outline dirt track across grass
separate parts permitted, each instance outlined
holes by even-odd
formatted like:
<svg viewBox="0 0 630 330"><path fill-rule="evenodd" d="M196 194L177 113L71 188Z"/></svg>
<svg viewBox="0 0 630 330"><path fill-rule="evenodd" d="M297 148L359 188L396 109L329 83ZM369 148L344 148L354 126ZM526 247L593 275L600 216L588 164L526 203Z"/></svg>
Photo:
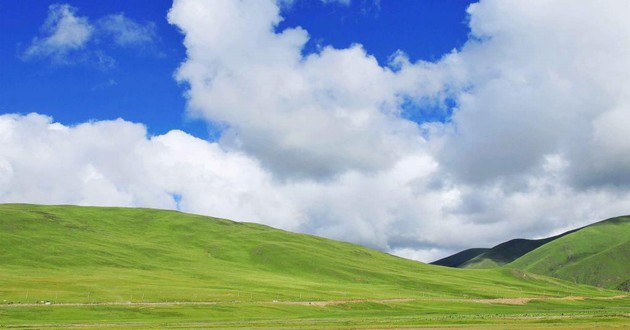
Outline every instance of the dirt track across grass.
<svg viewBox="0 0 630 330"><path fill-rule="evenodd" d="M176 302L105 302L83 303L54 303L48 304L44 303L30 304L8 304L0 305L0 307L10 307L14 308L25 307L69 307L92 306L165 306L188 305L207 305L230 304L273 304L290 305L317 306L321 307L335 305L362 303L379 303L384 304L401 303L419 301L469 302L483 304L494 304L523 305L533 301L545 301L560 300L579 301L587 299L587 298L580 296L566 296L564 297L518 297L502 298L480 299L446 298L406 298L384 299L366 299L344 300L312 301L240 301ZM624 299L628 295L617 295L619 296L595 297L588 297L589 299L600 300L605 300Z"/></svg>

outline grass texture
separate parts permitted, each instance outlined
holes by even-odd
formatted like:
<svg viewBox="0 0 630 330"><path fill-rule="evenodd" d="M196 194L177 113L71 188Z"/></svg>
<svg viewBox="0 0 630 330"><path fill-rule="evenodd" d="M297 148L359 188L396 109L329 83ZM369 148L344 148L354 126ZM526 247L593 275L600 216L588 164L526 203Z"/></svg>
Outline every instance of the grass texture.
<svg viewBox="0 0 630 330"><path fill-rule="evenodd" d="M509 269L468 270L427 265L355 245L308 235L291 233L269 227L171 211L147 209L0 204L0 326L34 328L100 328L235 327L350 328L375 326L380 328L438 324L519 324L523 326L548 322L563 324L602 322L618 325L628 321L628 297L618 297L620 293Z"/></svg>

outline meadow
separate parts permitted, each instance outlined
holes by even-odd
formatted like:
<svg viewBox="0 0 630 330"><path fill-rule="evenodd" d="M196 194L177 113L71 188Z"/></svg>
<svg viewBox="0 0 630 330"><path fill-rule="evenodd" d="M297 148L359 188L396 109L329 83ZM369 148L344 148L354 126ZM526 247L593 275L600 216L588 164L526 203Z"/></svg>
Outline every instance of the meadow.
<svg viewBox="0 0 630 330"><path fill-rule="evenodd" d="M448 326L477 328L625 327L630 323L630 300L623 292L583 285L512 269L459 269L430 265L397 257L353 244L279 230L266 226L169 211L146 209L0 204L0 327L17 328L238 328L403 328Z"/></svg>

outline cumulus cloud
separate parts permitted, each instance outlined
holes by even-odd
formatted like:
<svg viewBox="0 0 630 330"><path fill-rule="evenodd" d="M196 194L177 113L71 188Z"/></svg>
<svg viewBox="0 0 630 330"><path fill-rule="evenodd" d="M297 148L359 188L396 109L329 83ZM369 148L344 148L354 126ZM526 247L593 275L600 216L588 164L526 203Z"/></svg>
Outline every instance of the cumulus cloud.
<svg viewBox="0 0 630 330"><path fill-rule="evenodd" d="M25 115L0 115L0 143L4 146L0 152L0 195L3 202L23 202L92 205L141 206L163 208L175 208L178 202L182 210L230 218L262 222L263 216L273 222L296 218L271 186L271 179L267 173L261 170L256 161L239 153L227 152L215 143L210 143L176 130L160 136L148 137L145 126L121 120L90 122L71 127L52 122L51 117L35 114ZM174 195L181 196L181 200L175 201Z"/></svg>
<svg viewBox="0 0 630 330"><path fill-rule="evenodd" d="M282 19L279 7L272 1L212 2L178 0L169 13L169 21L181 28L189 55L176 76L190 86L187 96L191 113L228 126L219 143L228 149L241 151L257 159L276 177L296 180L292 184L321 198L316 204L328 207L305 210L307 219L301 230L360 242L399 251L437 251L470 239L464 237L474 232L480 242L516 232L534 237L626 210L618 203L598 204L615 194L607 186L627 197L626 178L629 152L625 127L628 65L619 59L629 57L630 45L616 37L619 31L628 31L629 25L622 15L627 4L611 1L601 5L585 4L577 7L568 3L483 1L469 7L471 35L464 47L435 62L410 62L402 52L394 54L388 66L383 67L358 44L344 50L327 47L313 54L301 54L309 34L301 28L274 29ZM415 123L403 118L402 102L439 103L447 97L455 103L452 117L444 123ZM405 172L407 190L385 178L403 171L399 165L414 156L433 166L417 166ZM457 234L445 228L465 228L465 234Z"/></svg>
<svg viewBox="0 0 630 330"><path fill-rule="evenodd" d="M116 62L114 58L107 54L101 45L96 45L95 40L103 38L111 38L114 44L120 47L146 47L154 44L157 39L155 23L149 22L141 24L127 17L123 13L105 16L97 20L96 24L92 24L87 17L78 15L78 9L68 4L54 4L49 7L48 15L40 30L42 35L33 38L29 46L21 55L23 60L48 59L54 64L60 65L83 64L90 64L102 69L108 69L114 67Z"/></svg>
<svg viewBox="0 0 630 330"><path fill-rule="evenodd" d="M532 238L551 235L604 218L628 213L630 194L630 130L630 63L630 40L618 36L630 31L630 22L623 17L630 4L620 1L577 4L569 1L535 2L484 0L469 7L470 41L436 62L412 62L400 51L383 67L358 43L344 50L325 47L315 53L302 55L302 48L310 36L301 27L277 31L282 7L273 1L214 1L176 0L167 18L184 32L187 57L175 76L186 84L189 113L226 126L218 142L203 141L178 130L149 138L143 126L121 120L86 123L69 128L40 115L0 115L0 170L0 201L10 201L163 207L248 221L360 243L400 255L429 261L464 248L493 245L515 236ZM420 112L424 104L454 103L452 116L443 122L410 121L402 106L411 101Z"/></svg>
<svg viewBox="0 0 630 330"><path fill-rule="evenodd" d="M308 33L300 28L290 28L278 33L273 30L281 20L279 8L273 1L210 2L176 1L168 16L170 21L184 31L188 57L177 73L177 79L188 83L190 89L187 94L191 113L228 126L222 137L222 145L245 151L257 158L278 177L319 179L332 177L352 169L375 171L389 167L413 145L420 142L417 126L399 116L397 104L401 102L400 94L409 90L426 90L440 85L417 83L417 76L393 71L390 67L383 67L359 45L344 49L325 48L319 53L302 56L301 51L308 39ZM430 73L419 65L415 69L417 74Z"/></svg>
<svg viewBox="0 0 630 330"><path fill-rule="evenodd" d="M575 6L563 1L553 3L543 2L531 3L483 1L469 7L471 39L460 52L450 55L450 59L465 76L458 84L470 87L458 95L458 106L452 117L456 131L446 137L448 148L443 148L440 159L452 174L467 182L488 182L499 177L510 178L531 171L550 155L561 155L567 158L574 184L587 182L601 170L609 171L593 163L619 161L621 155L615 152L600 139L601 125L613 115L621 123L628 120L628 104L630 63L618 59L630 57L630 45L618 38L620 31L630 31L630 26L622 13L630 8L630 3L615 1ZM611 127L604 135L615 134L619 140L613 144L627 153L629 149L623 145L626 135ZM611 174L609 183L597 179L591 184L608 184L628 180L622 176ZM603 166L619 167L611 163Z"/></svg>

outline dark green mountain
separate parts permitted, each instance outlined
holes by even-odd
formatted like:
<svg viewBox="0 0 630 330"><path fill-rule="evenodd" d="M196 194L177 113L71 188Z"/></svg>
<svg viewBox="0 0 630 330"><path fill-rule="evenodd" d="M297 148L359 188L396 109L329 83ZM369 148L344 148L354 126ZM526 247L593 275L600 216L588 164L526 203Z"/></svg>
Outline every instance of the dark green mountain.
<svg viewBox="0 0 630 330"><path fill-rule="evenodd" d="M543 275L555 277L577 283L587 284L606 288L630 291L630 217L624 216L605 220L555 236L538 240L520 239L514 239L500 244L490 249L469 249L434 262L432 264L461 268L495 268L499 267L512 268Z"/></svg>
<svg viewBox="0 0 630 330"><path fill-rule="evenodd" d="M471 248L457 253L447 257L438 260L431 263L431 264L450 267L456 267L458 268L468 261L476 257L489 250L489 248Z"/></svg>
<svg viewBox="0 0 630 330"><path fill-rule="evenodd" d="M441 265L450 267L465 268L493 268L505 265L532 251L537 248L554 240L569 234L580 229L576 229L551 237L537 240L525 239L513 239L490 248L476 248L465 250L445 258L433 262L430 264Z"/></svg>

